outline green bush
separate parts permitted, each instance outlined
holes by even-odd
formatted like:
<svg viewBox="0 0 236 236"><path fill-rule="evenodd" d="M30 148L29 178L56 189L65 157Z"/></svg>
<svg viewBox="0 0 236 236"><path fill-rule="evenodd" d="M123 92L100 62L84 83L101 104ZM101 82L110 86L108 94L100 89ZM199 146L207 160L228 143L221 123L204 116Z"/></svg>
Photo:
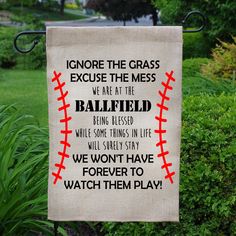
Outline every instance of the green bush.
<svg viewBox="0 0 236 236"><path fill-rule="evenodd" d="M30 53L24 54L19 54L18 52L17 59L17 63L16 68L21 69L27 69L31 70L34 69L38 69L45 68L46 62L46 54L45 43L45 39L44 37L40 37L39 41L38 39L38 43L36 46ZM32 42L29 40L32 40L32 37L27 39L28 42ZM27 46L30 47L30 45Z"/></svg>
<svg viewBox="0 0 236 236"><path fill-rule="evenodd" d="M220 40L220 45L219 45L214 49L212 51L213 60L211 61L206 65L202 67L202 72L207 76L213 79L220 79L235 80L236 72L236 37L233 37L233 43L221 42Z"/></svg>
<svg viewBox="0 0 236 236"><path fill-rule="evenodd" d="M206 35L207 39L211 41L211 43L215 44L217 38L228 41L230 41L230 35L236 35L236 19L235 15L236 9L236 0L219 0L215 1L211 0L193 1L185 0L152 0L156 7L161 10L161 19L164 24L169 24L173 25L177 23L182 21L187 12L189 12L193 10L197 10L203 13L207 19L206 24L206 29L204 33ZM187 24L196 22L198 17L193 16L188 19Z"/></svg>
<svg viewBox="0 0 236 236"><path fill-rule="evenodd" d="M198 33L185 33L183 37L183 58L185 59L189 58L204 57L208 57L210 56L210 52L211 46L207 39L202 32Z"/></svg>
<svg viewBox="0 0 236 236"><path fill-rule="evenodd" d="M46 63L45 42L45 38L43 37L42 36L37 45L34 49L34 50L27 54L22 54L16 51L13 46L13 41L18 31L14 28L4 27L0 27L0 68L12 68L14 67L22 69L40 69L45 67ZM19 41L18 43L21 48L23 48L23 44L28 43L25 48L29 48L31 45L31 43L34 38L30 37L25 37L24 39ZM32 30L38 26L40 27L42 25L38 22L37 25L33 24L26 26L28 27L20 30L26 30L30 28Z"/></svg>
<svg viewBox="0 0 236 236"><path fill-rule="evenodd" d="M190 58L192 59L187 59L183 61L183 70L184 76L195 76L199 74L200 72L201 74L201 67L209 62L209 59L207 58Z"/></svg>
<svg viewBox="0 0 236 236"><path fill-rule="evenodd" d="M17 8L14 10L14 14L11 15L11 21L14 22L21 23L22 25L26 25L25 27L20 30L39 30L43 28L44 28L44 24L42 20L40 19L40 15L39 15L36 13L32 14L26 13L27 12L25 9L25 12L22 12Z"/></svg>
<svg viewBox="0 0 236 236"><path fill-rule="evenodd" d="M34 5L35 4L35 0L20 0L22 1L16 0L7 0L8 3L12 6L16 6L27 7L25 6L29 7Z"/></svg>
<svg viewBox="0 0 236 236"><path fill-rule="evenodd" d="M66 3L65 6L65 8L70 9L78 9L78 5L75 3Z"/></svg>
<svg viewBox="0 0 236 236"><path fill-rule="evenodd" d="M50 0L46 0L48 1L44 1L38 2L40 1L35 2L35 3L34 7L38 9L49 11L59 11L60 7L60 5L58 1Z"/></svg>
<svg viewBox="0 0 236 236"><path fill-rule="evenodd" d="M199 95L203 93L210 94L219 95L223 93L228 94L234 94L236 91L236 86L235 86L231 83L227 81L222 81L213 80L209 79L201 73L201 70L202 66L206 65L212 60L205 58L194 58L190 59L187 59L183 61L183 87L182 91L185 98L186 95Z"/></svg>
<svg viewBox="0 0 236 236"><path fill-rule="evenodd" d="M10 8L10 4L7 2L0 2L0 10L9 10Z"/></svg>
<svg viewBox="0 0 236 236"><path fill-rule="evenodd" d="M236 124L235 120L236 114L236 96L213 96L203 95L196 97L189 96L184 100L183 109L182 139L181 152L180 181L180 223L103 223L103 231L106 236L131 236L135 235L138 236L187 235L195 236L210 235L236 235L236 225L235 220L236 214L235 210L236 202L236 192L235 183L236 175L235 162L236 144L235 140L236 134Z"/></svg>
<svg viewBox="0 0 236 236"><path fill-rule="evenodd" d="M0 67L5 68L10 68L15 66L16 64L16 57L15 53L13 49L13 37L16 33L16 31L14 28L0 27Z"/></svg>

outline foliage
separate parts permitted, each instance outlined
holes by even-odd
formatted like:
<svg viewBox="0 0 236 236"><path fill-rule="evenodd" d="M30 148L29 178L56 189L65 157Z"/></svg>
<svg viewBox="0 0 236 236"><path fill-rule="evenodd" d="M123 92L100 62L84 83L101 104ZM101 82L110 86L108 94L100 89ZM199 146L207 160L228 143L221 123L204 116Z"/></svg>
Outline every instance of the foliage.
<svg viewBox="0 0 236 236"><path fill-rule="evenodd" d="M219 95L223 93L228 94L235 94L236 90L236 87L227 81L225 81L219 80L221 81L213 80L209 79L203 75L202 76L201 70L202 66L206 65L206 64L212 60L205 58L193 58L191 59L187 59L183 61L183 88L182 90L184 97L190 95L201 95L202 93L214 95Z"/></svg>
<svg viewBox="0 0 236 236"><path fill-rule="evenodd" d="M38 43L34 49L30 53L26 54L18 54L17 57L17 63L16 68L25 69L29 69L31 70L36 69L45 68L46 62L45 38L43 37L41 37ZM27 42L31 42L32 38L28 37ZM28 48L29 47L31 46L27 44Z"/></svg>
<svg viewBox="0 0 236 236"><path fill-rule="evenodd" d="M13 45L13 40L16 34L17 34L17 30L15 28L1 27L0 28L0 49L1 47L0 54L0 68L10 68L14 67L28 69L35 69L44 68L46 63L45 44L45 40L46 39L42 38L41 39L35 48L31 53L22 55L14 50ZM32 38L30 36L23 39L19 45L23 49L22 42L23 41L24 44L28 42L30 42L25 46L30 48L31 44ZM29 29L33 30L34 28L38 29L39 23L37 23L37 25L32 24L27 26L28 27L23 29Z"/></svg>
<svg viewBox="0 0 236 236"><path fill-rule="evenodd" d="M75 3L66 3L65 6L65 8L70 9L78 9L78 5Z"/></svg>
<svg viewBox="0 0 236 236"><path fill-rule="evenodd" d="M212 42L215 42L216 38L219 38L223 40L230 40L230 34L236 34L236 27L235 29L236 21L235 13L236 11L236 0L227 0L229 1L221 0L214 1L212 0L204 0L198 1L194 0L188 1L190 0L153 0L158 9L160 9L162 13L162 19L164 23L174 23L173 21L181 22L181 21L188 11L196 9L200 11L207 16L208 20L207 25L207 29L205 32L206 37Z"/></svg>
<svg viewBox="0 0 236 236"><path fill-rule="evenodd" d="M203 34L204 33L200 32L198 33L187 33L183 35L183 58L185 59L189 58L202 57L208 57L210 53L210 47L211 49L210 43L207 39Z"/></svg>
<svg viewBox="0 0 236 236"><path fill-rule="evenodd" d="M170 24L172 25L176 23L177 22L181 22L183 19L183 12L182 14L183 9L181 9L183 4L183 1L179 0L152 0L153 4L157 7L157 9L161 11L161 19L162 23L166 24ZM186 11L185 8L184 11ZM186 12L185 13L186 15Z"/></svg>
<svg viewBox="0 0 236 236"><path fill-rule="evenodd" d="M23 115L12 106L8 106L0 105L0 166L1 170L0 175L0 235L7 236L23 235L27 236L34 235L54 235L52 222L48 221L47 216L47 195L48 151L48 130L39 128L31 116ZM62 222L58 229L59 233L64 236L68 235L65 229L70 228L70 232L76 233L76 224L72 222L66 224Z"/></svg>
<svg viewBox="0 0 236 236"><path fill-rule="evenodd" d="M45 1L37 1L34 6L34 8L48 11L55 11L59 10L60 5L59 5L58 1L51 0L47 0Z"/></svg>
<svg viewBox="0 0 236 236"><path fill-rule="evenodd" d="M12 44L13 35L14 35L16 31L12 28L1 27L0 30L0 49L1 47L0 54L0 67L4 68L8 68L12 67L16 65L16 61L15 54L13 50L13 42Z"/></svg>
<svg viewBox="0 0 236 236"><path fill-rule="evenodd" d="M88 8L92 9L112 18L113 20L122 21L126 21L130 20L135 19L144 15L153 14L155 19L156 18L157 18L156 14L156 10L152 4L152 0L121 0L123 1L117 0L113 0L109 1L105 0L89 0L86 6Z"/></svg>
<svg viewBox="0 0 236 236"><path fill-rule="evenodd" d="M192 59L187 59L183 61L183 72L185 77L190 76L190 77L195 76L200 74L201 68L201 67L206 64L211 60L207 58L190 58Z"/></svg>
<svg viewBox="0 0 236 236"><path fill-rule="evenodd" d="M41 39L33 51L27 55L23 55L15 51L13 47L13 40L16 35L18 31L29 30L36 30L43 29L44 25L34 15L26 14L23 16L20 14L16 15L13 15L11 18L12 21L21 23L26 25L18 29L14 28L6 27L0 27L0 67L5 68L10 68L14 67L27 69L28 68L33 69L37 69L45 67L46 62L45 47L45 39L43 38ZM26 47L27 48L31 47L31 43L33 38L29 36L22 39L24 40L18 40L21 49L23 48L22 43L27 44Z"/></svg>
<svg viewBox="0 0 236 236"><path fill-rule="evenodd" d="M226 79L231 80L235 79L236 75L236 37L233 37L233 43L229 43L220 41L220 44L214 49L212 51L213 60L208 63L207 65L203 66L202 70L205 75L213 79Z"/></svg>
<svg viewBox="0 0 236 236"><path fill-rule="evenodd" d="M12 6L17 6L26 7L24 6L30 7L34 5L36 1L34 0L7 0L8 4L10 4Z"/></svg>
<svg viewBox="0 0 236 236"><path fill-rule="evenodd" d="M24 21L25 17L29 17L34 18L34 23L40 21L57 21L72 20L76 20L84 18L84 16L69 13L65 12L64 15L60 15L59 10L58 12L59 7L58 3L55 1L50 1L52 2L38 3L33 7L29 8L29 7L20 8L22 7L11 7L11 12L22 19L20 20L26 23L33 23L31 22L26 22ZM48 3L53 4L49 7L48 8Z"/></svg>
<svg viewBox="0 0 236 236"><path fill-rule="evenodd" d="M39 129L29 120L26 125L25 123L30 117L24 116L20 116L18 112L12 107L0 106L0 162L0 219L1 223L0 228L1 235L23 235L23 232L41 230L48 233L48 226L52 228L52 224L46 221L47 185L45 184L47 180L47 165L48 149L47 136L45 131Z"/></svg>
<svg viewBox="0 0 236 236"><path fill-rule="evenodd" d="M22 31L33 30L42 30L45 28L45 24L44 23L41 19L40 14L39 16L36 12L32 14L31 12L29 15L29 12L23 10L21 11L17 11L20 9L16 9L15 8L14 13L11 17L11 20L16 23L16 22L21 23L21 29L18 29Z"/></svg>
<svg viewBox="0 0 236 236"><path fill-rule="evenodd" d="M221 96L214 96L204 95L195 97L191 96L185 98L183 106L183 114L180 177L180 223L103 223L103 231L106 236L111 236L115 235L120 236L140 236L145 235L149 236L164 235L189 235L193 236L202 235L219 235L236 235L235 213L236 199L236 188L234 183L236 176L235 161L236 145L235 141L236 131L236 125L235 121L236 111L236 95L226 96L222 94Z"/></svg>
<svg viewBox="0 0 236 236"><path fill-rule="evenodd" d="M0 2L0 10L8 10L10 8L10 4L6 1L7 2Z"/></svg>

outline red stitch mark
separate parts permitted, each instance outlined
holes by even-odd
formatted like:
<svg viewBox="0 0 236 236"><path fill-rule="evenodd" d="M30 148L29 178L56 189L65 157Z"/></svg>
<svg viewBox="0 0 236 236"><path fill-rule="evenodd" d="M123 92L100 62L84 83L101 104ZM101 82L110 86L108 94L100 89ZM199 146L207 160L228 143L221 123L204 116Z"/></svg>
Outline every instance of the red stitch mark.
<svg viewBox="0 0 236 236"><path fill-rule="evenodd" d="M175 172L170 172L169 167L171 167L173 163L169 162L169 164L166 160L166 156L170 153L164 149L164 144L166 144L168 140L163 139L163 134L167 132L165 131L167 130L163 129L162 124L163 122L167 122L167 118L163 118L163 110L168 111L169 108L165 105L165 101L169 101L170 97L167 96L167 92L168 90L172 90L173 88L170 84L171 81L175 82L175 78L173 78L173 71L169 72L171 73L165 73L167 80L168 81L160 83L164 86L164 92L160 91L158 92L161 98L161 102L155 105L159 108L159 116L154 117L158 122L158 129L154 131L159 137L159 141L160 142L156 143L156 147L160 147L160 153L156 155L158 156L156 157L162 158L163 164L160 168L165 169L166 173L165 179L169 179L170 183L173 184L173 180L172 176L175 175Z"/></svg>
<svg viewBox="0 0 236 236"><path fill-rule="evenodd" d="M69 108L71 104L66 103L65 99L68 94L68 91L64 92L63 87L65 86L65 82L61 83L60 79L61 73L56 73L58 72L54 71L54 77L52 78L52 82L56 82L57 84L55 88L54 86L54 91L60 90L59 91L60 94L56 101L60 101L62 102L62 106L58 108L58 111L63 111L64 118L60 119L60 123L64 123L64 129L63 129L59 132L64 135L64 139L60 141L61 146L62 144L62 150L64 151L59 151L58 154L60 156L61 160L60 162L55 164L55 167L58 167L57 171L52 173L54 177L54 182L52 183L56 184L58 180L62 180L61 171L62 169L66 170L66 165L65 167L64 162L65 158L69 158L69 154L67 154L67 147L71 146L68 141L68 134L72 134L72 130L69 130L68 125L69 121L73 118L69 116L68 115L67 108Z"/></svg>

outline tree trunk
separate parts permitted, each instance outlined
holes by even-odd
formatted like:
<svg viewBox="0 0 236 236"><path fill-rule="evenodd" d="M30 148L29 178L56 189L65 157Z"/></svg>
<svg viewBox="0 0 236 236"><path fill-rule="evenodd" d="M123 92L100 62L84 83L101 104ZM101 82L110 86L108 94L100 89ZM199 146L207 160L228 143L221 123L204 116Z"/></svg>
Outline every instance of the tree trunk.
<svg viewBox="0 0 236 236"><path fill-rule="evenodd" d="M65 0L60 0L60 14L63 15L64 15L64 12Z"/></svg>
<svg viewBox="0 0 236 236"><path fill-rule="evenodd" d="M157 11L158 10L154 9L152 11L152 16L153 26L156 26L158 21L158 16Z"/></svg>

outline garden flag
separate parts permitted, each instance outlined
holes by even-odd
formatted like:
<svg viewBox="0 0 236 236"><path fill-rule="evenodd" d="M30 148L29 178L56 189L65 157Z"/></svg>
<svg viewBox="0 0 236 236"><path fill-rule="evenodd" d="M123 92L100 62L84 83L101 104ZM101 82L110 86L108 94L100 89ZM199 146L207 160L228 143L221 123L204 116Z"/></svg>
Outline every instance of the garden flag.
<svg viewBox="0 0 236 236"><path fill-rule="evenodd" d="M182 53L182 27L93 27L89 28L61 27L48 27L47 32L47 68L50 144L48 195L48 219L59 221L174 221L179 221L179 172L181 115Z"/></svg>

